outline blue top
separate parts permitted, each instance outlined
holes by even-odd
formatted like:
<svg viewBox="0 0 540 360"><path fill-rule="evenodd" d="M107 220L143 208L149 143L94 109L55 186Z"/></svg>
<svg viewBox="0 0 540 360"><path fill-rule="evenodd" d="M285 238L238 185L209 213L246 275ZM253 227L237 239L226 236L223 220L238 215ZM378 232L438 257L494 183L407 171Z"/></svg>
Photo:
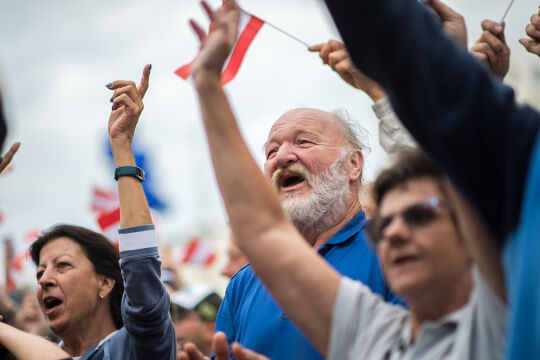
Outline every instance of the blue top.
<svg viewBox="0 0 540 360"><path fill-rule="evenodd" d="M508 359L540 359L540 262L537 257L540 252L540 146L538 136L540 128L540 113L528 106L521 106L516 103L513 90L493 77L483 65L464 50L458 48L417 0L325 0L353 60L358 68L381 84L388 94L399 118L421 146L446 172L482 216L497 241L504 245L505 272L510 304Z"/></svg>
<svg viewBox="0 0 540 360"><path fill-rule="evenodd" d="M122 301L122 315L124 323L124 327L112 333L99 343L88 350L82 355L81 360L96 359L112 360L119 359L128 360L151 359L176 360L176 338L172 321L169 312L170 302L169 297L160 279L160 262L154 228L153 224L119 229L120 265L124 282L124 293Z"/></svg>
<svg viewBox="0 0 540 360"><path fill-rule="evenodd" d="M286 314L280 309L254 272L250 265L246 265L232 278L228 286L216 320L216 331L223 331L227 336L229 342L237 342L246 347L273 359L283 360L290 359L322 359L318 352L292 322ZM353 279L360 280L387 300L400 304L403 303L391 293L386 285L377 259L371 247L368 243L364 229L367 221L362 210L337 233L319 248L318 252L340 273Z"/></svg>
<svg viewBox="0 0 540 360"><path fill-rule="evenodd" d="M519 226L506 244L504 251L504 261L506 280L510 294L509 300L512 305L513 310L510 316L509 341L509 359L540 359L540 287L539 283L540 265L538 258L540 250L540 137L539 137L532 157L525 190Z"/></svg>

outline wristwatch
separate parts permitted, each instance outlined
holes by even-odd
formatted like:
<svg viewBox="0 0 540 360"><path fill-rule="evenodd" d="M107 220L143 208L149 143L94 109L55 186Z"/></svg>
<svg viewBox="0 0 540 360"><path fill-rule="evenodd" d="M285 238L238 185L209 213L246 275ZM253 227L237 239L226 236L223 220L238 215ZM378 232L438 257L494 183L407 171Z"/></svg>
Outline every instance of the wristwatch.
<svg viewBox="0 0 540 360"><path fill-rule="evenodd" d="M145 179L145 174L144 170L138 167L134 166L120 166L122 167L117 167L115 170L114 177L117 182L118 178L122 176L131 176L136 177L142 183Z"/></svg>

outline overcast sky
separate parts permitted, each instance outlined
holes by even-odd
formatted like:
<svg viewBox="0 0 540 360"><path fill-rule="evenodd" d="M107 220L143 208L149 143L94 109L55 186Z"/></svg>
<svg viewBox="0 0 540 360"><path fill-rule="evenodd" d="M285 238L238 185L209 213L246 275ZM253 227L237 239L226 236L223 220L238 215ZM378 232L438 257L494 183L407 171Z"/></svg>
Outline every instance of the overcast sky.
<svg viewBox="0 0 540 360"><path fill-rule="evenodd" d="M137 131L137 142L147 150L158 191L171 206L160 222L166 238L183 238L225 223L225 215L212 171L195 95L191 86L173 74L176 68L192 59L199 45L187 23L191 16L206 24L206 20L197 0L156 0L152 1L112 0L77 1L43 0L11 1L1 0L0 25L0 71L9 126L8 145L17 140L23 143L13 163L14 171L0 178L0 210L5 220L0 226L0 234L12 234L17 240L34 228L42 229L61 221L97 229L95 217L89 208L92 186L114 187L113 169L105 153L106 126L110 108L110 93L104 85L116 79L140 79L143 66L151 62L153 67L144 110ZM371 180L384 164L386 158L377 141L377 124L368 97L342 82L328 67L323 67L317 55L310 53L301 45L268 26L264 26L249 50L238 75L226 88L242 130L257 161L262 165L263 155L261 148L271 124L284 112L294 107L307 106L325 109L344 108L370 132L371 153L367 155L366 176ZM310 45L338 37L322 2L314 0L241 0L239 4L247 10L293 34ZM480 34L480 21L485 18L500 19L509 1L495 0L454 0L447 2L466 17L470 46ZM525 54L517 43L531 14L538 9L538 1L518 0L507 17L507 38L515 54Z"/></svg>

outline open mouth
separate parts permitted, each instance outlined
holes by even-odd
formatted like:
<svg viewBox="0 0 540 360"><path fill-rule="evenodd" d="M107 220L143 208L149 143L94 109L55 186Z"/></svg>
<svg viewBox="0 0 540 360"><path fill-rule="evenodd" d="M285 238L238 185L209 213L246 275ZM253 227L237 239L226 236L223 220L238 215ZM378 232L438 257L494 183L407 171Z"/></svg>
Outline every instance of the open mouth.
<svg viewBox="0 0 540 360"><path fill-rule="evenodd" d="M49 296L44 299L43 302L46 309L46 314L48 315L53 312L58 306L62 304L62 300L59 299L55 297Z"/></svg>
<svg viewBox="0 0 540 360"><path fill-rule="evenodd" d="M304 182L306 180L303 175L296 172L293 172L285 171L279 178L278 184L280 189L286 190Z"/></svg>
<svg viewBox="0 0 540 360"><path fill-rule="evenodd" d="M282 188L286 188L294 186L301 183L305 181L305 179L301 176L294 174L290 174L283 176L280 180L280 187Z"/></svg>
<svg viewBox="0 0 540 360"><path fill-rule="evenodd" d="M417 258L416 256L406 255L407 256L402 256L398 257L393 261L393 265L398 266L402 266L415 261L417 260Z"/></svg>

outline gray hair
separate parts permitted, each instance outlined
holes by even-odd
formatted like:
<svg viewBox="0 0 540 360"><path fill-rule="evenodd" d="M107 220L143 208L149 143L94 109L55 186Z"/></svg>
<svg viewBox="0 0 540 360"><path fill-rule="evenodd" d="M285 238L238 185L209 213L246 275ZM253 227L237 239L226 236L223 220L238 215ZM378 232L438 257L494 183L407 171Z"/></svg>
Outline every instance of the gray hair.
<svg viewBox="0 0 540 360"><path fill-rule="evenodd" d="M348 142L354 150L359 150L363 153L369 153L371 150L369 146L368 140L369 136L367 130L357 122L352 119L348 112L344 109L337 109L330 111L335 116L336 122L337 127L343 132Z"/></svg>

